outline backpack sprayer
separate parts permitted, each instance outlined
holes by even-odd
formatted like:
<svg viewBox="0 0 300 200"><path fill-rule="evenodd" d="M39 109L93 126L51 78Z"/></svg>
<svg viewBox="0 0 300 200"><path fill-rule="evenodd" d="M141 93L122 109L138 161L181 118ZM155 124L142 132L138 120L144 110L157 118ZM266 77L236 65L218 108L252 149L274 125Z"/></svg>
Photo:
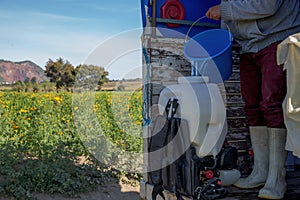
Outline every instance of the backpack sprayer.
<svg viewBox="0 0 300 200"><path fill-rule="evenodd" d="M180 77L177 84L168 86L162 90L159 99L159 110L160 114L156 119L153 128L148 151L150 152L149 161L151 170L150 175L151 180L154 187L152 195L152 200L154 200L159 193L164 199L163 189L173 192L178 199L183 199L183 195L193 199L211 200L226 196L227 191L224 187L232 184L240 178L240 171L235 170L238 156L236 148L230 146L224 143L227 132L226 111L224 100L220 90L224 80L228 79L231 74L232 64L231 50L232 36L229 31L221 29L212 29L200 33L189 40L184 46L184 55L191 62L192 68L192 74L188 77Z"/></svg>

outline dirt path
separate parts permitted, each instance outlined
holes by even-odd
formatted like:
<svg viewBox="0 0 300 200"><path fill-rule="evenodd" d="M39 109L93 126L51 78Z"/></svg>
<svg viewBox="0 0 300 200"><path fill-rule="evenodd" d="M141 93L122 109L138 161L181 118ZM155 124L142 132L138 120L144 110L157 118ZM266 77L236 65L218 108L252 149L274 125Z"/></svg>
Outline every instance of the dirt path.
<svg viewBox="0 0 300 200"><path fill-rule="evenodd" d="M35 197L39 200L136 200L140 199L139 192L140 189L139 186L135 186L135 187L131 185L122 183L116 180L115 182L111 182L106 185L100 186L99 186L97 190L91 192L79 194L78 197L72 197L74 198L63 196L65 195L57 194L42 194L40 193L32 195ZM11 200L11 198L8 198L0 197L0 200Z"/></svg>

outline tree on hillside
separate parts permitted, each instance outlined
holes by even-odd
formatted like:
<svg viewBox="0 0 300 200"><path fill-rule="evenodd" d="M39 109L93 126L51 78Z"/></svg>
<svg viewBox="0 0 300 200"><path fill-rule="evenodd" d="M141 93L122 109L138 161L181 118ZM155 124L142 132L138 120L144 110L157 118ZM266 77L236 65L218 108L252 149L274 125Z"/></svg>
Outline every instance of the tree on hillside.
<svg viewBox="0 0 300 200"><path fill-rule="evenodd" d="M80 65L76 67L76 87L78 87L93 90L100 90L103 84L108 81L107 75L108 77L108 72L102 67L97 66L93 65Z"/></svg>
<svg viewBox="0 0 300 200"><path fill-rule="evenodd" d="M50 82L52 82L56 84L56 89L58 90L63 87L66 87L68 91L70 87L72 87L75 81L76 72L75 69L72 64L71 64L67 61L65 61L61 58L60 58L55 61L49 59L45 67L46 68L45 72L46 76L50 78Z"/></svg>
<svg viewBox="0 0 300 200"><path fill-rule="evenodd" d="M36 77L32 77L30 80L31 83L36 84L37 82L37 78Z"/></svg>

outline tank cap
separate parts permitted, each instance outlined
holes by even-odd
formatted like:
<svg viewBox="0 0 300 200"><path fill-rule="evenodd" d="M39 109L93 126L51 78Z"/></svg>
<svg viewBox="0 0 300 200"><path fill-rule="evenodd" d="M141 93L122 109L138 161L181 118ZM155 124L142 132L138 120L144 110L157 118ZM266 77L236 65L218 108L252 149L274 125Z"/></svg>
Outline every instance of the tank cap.
<svg viewBox="0 0 300 200"><path fill-rule="evenodd" d="M161 17L167 19L184 20L185 18L185 9L181 2L178 0L167 0L161 8ZM167 27L171 28L175 28L180 26L179 24L167 23Z"/></svg>

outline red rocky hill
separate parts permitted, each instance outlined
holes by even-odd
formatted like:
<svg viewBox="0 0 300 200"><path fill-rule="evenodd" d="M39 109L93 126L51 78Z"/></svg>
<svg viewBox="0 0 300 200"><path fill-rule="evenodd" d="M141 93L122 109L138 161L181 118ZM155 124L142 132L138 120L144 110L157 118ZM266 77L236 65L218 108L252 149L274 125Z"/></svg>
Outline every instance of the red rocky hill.
<svg viewBox="0 0 300 200"><path fill-rule="evenodd" d="M37 82L42 82L46 80L47 80L47 78L44 73L44 70L40 67L34 63L30 61L14 62L2 60L0 60L0 83L5 84L9 84L13 83L17 81L21 81L24 82L27 78L31 79L35 77Z"/></svg>

